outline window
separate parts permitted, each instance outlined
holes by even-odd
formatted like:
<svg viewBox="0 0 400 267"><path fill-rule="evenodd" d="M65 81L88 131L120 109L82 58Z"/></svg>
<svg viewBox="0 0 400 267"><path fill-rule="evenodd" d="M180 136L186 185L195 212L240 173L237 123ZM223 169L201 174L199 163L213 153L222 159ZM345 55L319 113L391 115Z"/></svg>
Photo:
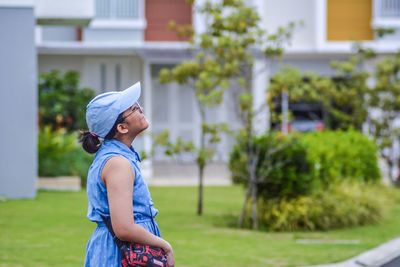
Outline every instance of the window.
<svg viewBox="0 0 400 267"><path fill-rule="evenodd" d="M139 18L139 0L96 0L96 17L104 19L135 19Z"/></svg>
<svg viewBox="0 0 400 267"><path fill-rule="evenodd" d="M400 27L400 0L374 0L374 6L373 15L374 13L373 22L373 26L377 28L396 28Z"/></svg>
<svg viewBox="0 0 400 267"><path fill-rule="evenodd" d="M390 18L400 18L400 0L382 0L378 1L376 0L375 6L376 10L377 16L381 17Z"/></svg>

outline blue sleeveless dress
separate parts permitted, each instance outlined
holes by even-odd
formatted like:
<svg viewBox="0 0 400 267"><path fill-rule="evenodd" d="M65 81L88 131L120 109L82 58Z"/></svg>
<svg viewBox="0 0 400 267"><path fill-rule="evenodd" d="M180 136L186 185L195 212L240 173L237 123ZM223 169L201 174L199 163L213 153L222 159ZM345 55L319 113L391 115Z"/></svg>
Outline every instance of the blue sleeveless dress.
<svg viewBox="0 0 400 267"><path fill-rule="evenodd" d="M160 230L154 218L158 214L158 210L154 208L153 202L147 185L142 176L139 166L140 158L136 151L116 139L104 141L97 153L88 173L87 186L87 191L89 203L88 208L87 218L98 224L87 245L84 267L114 267L121 266L121 256L119 250L107 228L103 222L101 216L110 216L107 194L107 190L101 178L101 172L107 160L114 156L123 156L129 160L135 172L135 177L133 187L133 215L135 223L141 226L155 235L160 236Z"/></svg>

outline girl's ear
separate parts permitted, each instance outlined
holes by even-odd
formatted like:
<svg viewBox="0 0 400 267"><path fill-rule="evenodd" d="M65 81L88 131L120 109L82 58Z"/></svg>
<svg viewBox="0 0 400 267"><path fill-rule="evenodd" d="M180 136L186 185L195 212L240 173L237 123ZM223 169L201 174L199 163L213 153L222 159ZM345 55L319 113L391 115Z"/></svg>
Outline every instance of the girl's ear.
<svg viewBox="0 0 400 267"><path fill-rule="evenodd" d="M127 127L122 123L120 124L118 124L117 127L117 132L122 133L120 134L125 134L129 131Z"/></svg>

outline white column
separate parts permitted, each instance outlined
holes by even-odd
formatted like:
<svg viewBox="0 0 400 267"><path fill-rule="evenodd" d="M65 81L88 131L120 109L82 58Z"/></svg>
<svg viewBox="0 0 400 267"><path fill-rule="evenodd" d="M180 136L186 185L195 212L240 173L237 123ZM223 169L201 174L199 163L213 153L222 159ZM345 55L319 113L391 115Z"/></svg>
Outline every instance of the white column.
<svg viewBox="0 0 400 267"><path fill-rule="evenodd" d="M364 63L362 67L364 70L370 73L374 72L375 68L376 65L379 60L380 59L374 59ZM369 129L370 128L369 117L375 112L372 110L368 110L368 116L367 121L364 122L362 126L362 130L363 134L369 135L370 134ZM371 88L375 86L376 81L374 77L372 76L370 76L367 80L367 86Z"/></svg>
<svg viewBox="0 0 400 267"><path fill-rule="evenodd" d="M266 19L266 7L267 1L265 0L253 0L252 3L252 4L257 10L260 17L260 21L259 26L264 29L267 24Z"/></svg>
<svg viewBox="0 0 400 267"><path fill-rule="evenodd" d="M141 20L145 21L146 26L147 24L145 14L145 0L138 0L138 18Z"/></svg>
<svg viewBox="0 0 400 267"><path fill-rule="evenodd" d="M261 134L266 133L269 127L269 110L267 106L266 99L266 95L269 77L269 60L268 62L264 59L260 60L256 60L253 67L253 82L254 110L261 113L256 114L253 122L253 126L256 134ZM258 11L260 17L259 26L264 29L266 24L266 4L267 4L265 0L253 0L252 4Z"/></svg>
<svg viewBox="0 0 400 267"><path fill-rule="evenodd" d="M315 42L316 46L317 49L321 49L323 47L327 40L327 5L326 0L314 0L315 2L315 15L316 34L315 38L316 38Z"/></svg>
<svg viewBox="0 0 400 267"><path fill-rule="evenodd" d="M0 0L0 33L2 37L0 53L0 123L2 131L0 141L0 197L13 198L31 198L35 196L36 192L37 163L37 69L35 39L34 33L35 29L34 4L29 1L8 1Z"/></svg>
<svg viewBox="0 0 400 267"><path fill-rule="evenodd" d="M269 110L267 106L266 99L267 87L269 83L270 62L265 60L256 60L253 67L253 95L254 97L253 101L254 109L257 113L254 119L253 124L254 129L256 134L261 134L265 133L269 128Z"/></svg>
<svg viewBox="0 0 400 267"><path fill-rule="evenodd" d="M151 68L150 70L151 65L149 61L143 60L143 74L142 89L142 93L144 96L144 109L146 117L149 121L149 127L146 131L143 137L144 141L144 150L146 154L150 155L152 149L152 145L153 145L151 136L152 128L152 124L151 120L152 116L152 96L151 73ZM143 177L148 181L153 178L153 172L152 159L148 158L142 162L142 167Z"/></svg>
<svg viewBox="0 0 400 267"><path fill-rule="evenodd" d="M37 45L42 43L43 41L43 31L42 26L36 26L35 29L35 44L37 44Z"/></svg>
<svg viewBox="0 0 400 267"><path fill-rule="evenodd" d="M192 20L193 28L195 33L198 34L204 33L206 30L207 25L206 20L206 16L203 14L201 14L197 11L199 7L200 7L205 4L205 0L199 0L194 3L196 3L192 8Z"/></svg>

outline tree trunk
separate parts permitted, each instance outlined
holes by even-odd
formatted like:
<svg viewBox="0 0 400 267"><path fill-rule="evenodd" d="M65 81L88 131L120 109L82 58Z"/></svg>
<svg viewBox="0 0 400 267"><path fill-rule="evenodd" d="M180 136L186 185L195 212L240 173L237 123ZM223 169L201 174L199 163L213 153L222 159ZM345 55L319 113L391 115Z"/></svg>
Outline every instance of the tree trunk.
<svg viewBox="0 0 400 267"><path fill-rule="evenodd" d="M252 229L258 229L258 225L257 206L257 202L258 198L257 191L257 185L255 169L254 162L255 161L254 157L255 157L253 153L252 157L253 157L250 167L249 165L250 169L251 185L252 183L251 189L252 209L252 213L251 217L252 223Z"/></svg>
<svg viewBox="0 0 400 267"><path fill-rule="evenodd" d="M198 171L199 169L199 179L198 196L198 200L197 215L201 216L203 213L203 185L204 167L205 167L204 165L200 165Z"/></svg>
<svg viewBox="0 0 400 267"><path fill-rule="evenodd" d="M288 116L289 110L289 100L288 93L286 92L282 92L281 96L282 100L281 101L281 105L282 121L281 130L283 134L288 134L289 130L288 124L289 122L289 114Z"/></svg>
<svg viewBox="0 0 400 267"><path fill-rule="evenodd" d="M248 161L247 166L248 172L250 176L251 195L252 207L251 217L252 225L252 229L258 229L257 201L258 200L257 189L257 182L256 171L258 156L255 150L255 144L253 143L254 139L253 122L254 116L253 101L252 99L252 104L248 111L247 118L247 127L248 149ZM249 71L246 79L248 86L246 90L252 94L252 71Z"/></svg>
<svg viewBox="0 0 400 267"><path fill-rule="evenodd" d="M395 185L399 187L400 185L400 157L397 161L397 163L396 168L398 172L397 171L397 175L395 181Z"/></svg>
<svg viewBox="0 0 400 267"><path fill-rule="evenodd" d="M395 180L394 182L393 172L392 174L393 169L393 165L394 165L392 160L390 156L385 155L382 153L381 152L382 157L385 161L387 163L388 171L388 177L391 183L394 184Z"/></svg>
<svg viewBox="0 0 400 267"><path fill-rule="evenodd" d="M203 187L204 169L206 165L206 159L200 158L204 155L200 154L200 157L197 162L198 165L199 175L198 200L197 213L200 217L203 213ZM203 153L205 146L205 135L203 129L202 131L203 123L205 120L205 113L204 108L200 105L199 105L201 120L201 132L200 149L201 153Z"/></svg>
<svg viewBox="0 0 400 267"><path fill-rule="evenodd" d="M241 213L239 219L238 227L241 228L243 228L244 224L244 221L246 213L247 204L250 198L251 192L251 184L249 183L247 187L245 198L242 208Z"/></svg>

